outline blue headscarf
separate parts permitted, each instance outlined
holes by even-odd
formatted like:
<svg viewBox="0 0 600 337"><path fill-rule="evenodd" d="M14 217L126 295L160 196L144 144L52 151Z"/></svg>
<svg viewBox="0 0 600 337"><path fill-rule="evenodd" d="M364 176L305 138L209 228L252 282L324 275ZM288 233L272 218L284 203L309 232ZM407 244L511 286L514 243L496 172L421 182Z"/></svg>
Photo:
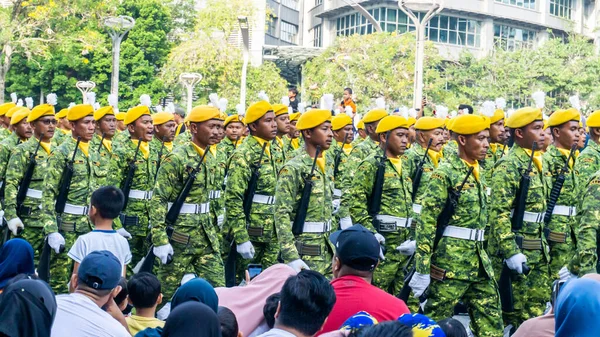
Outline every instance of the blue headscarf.
<svg viewBox="0 0 600 337"><path fill-rule="evenodd" d="M342 325L343 326L339 330L344 331L352 332L364 327L371 326L378 324L377 319L372 316L368 313L364 311L361 311L347 319Z"/></svg>
<svg viewBox="0 0 600 337"><path fill-rule="evenodd" d="M196 278L187 282L176 291L171 301L171 312L179 305L188 301L194 301L202 303L213 309L216 314L218 310L218 297L213 287L205 280L201 278Z"/></svg>
<svg viewBox="0 0 600 337"><path fill-rule="evenodd" d="M600 320L597 319L600 314L600 282L592 279L576 279L568 282L563 287L559 293L555 310L555 337L597 336L600 327Z"/></svg>
<svg viewBox="0 0 600 337"><path fill-rule="evenodd" d="M445 334L442 329L438 326L436 322L428 317L422 314L404 314L398 318L399 322L407 326L412 327L414 337L445 337Z"/></svg>
<svg viewBox="0 0 600 337"><path fill-rule="evenodd" d="M15 238L7 241L2 248L0 252L0 289L3 289L12 278L20 274L34 274L34 252L32 246L25 240L19 238Z"/></svg>

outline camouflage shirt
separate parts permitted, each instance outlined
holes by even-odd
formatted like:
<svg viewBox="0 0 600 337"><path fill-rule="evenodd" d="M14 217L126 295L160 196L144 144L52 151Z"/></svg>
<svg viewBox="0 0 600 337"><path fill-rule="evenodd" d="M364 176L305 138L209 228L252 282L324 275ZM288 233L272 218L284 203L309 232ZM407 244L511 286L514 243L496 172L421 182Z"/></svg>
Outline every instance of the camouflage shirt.
<svg viewBox="0 0 600 337"><path fill-rule="evenodd" d="M416 173L417 168L422 159L425 158L425 160L422 167L423 171L419 185L416 195L415 201L420 200L420 196L422 196L428 183L432 173L435 168L434 164L429 156L425 156L425 150L419 143L415 143L410 149L406 151L402 158L402 164L403 168L406 172L405 174L412 179L413 179Z"/></svg>
<svg viewBox="0 0 600 337"><path fill-rule="evenodd" d="M349 216L349 211L347 205L341 202L343 195L343 188L342 186L343 176L347 169L348 158L349 154L342 149L342 144L338 142L334 139L330 147L324 154L326 158L326 163L331 166L332 172L334 172L334 190L333 199L339 199L340 201L339 209L335 215L339 218L343 218ZM336 157L339 153L339 158L338 171L336 176L335 174L335 165Z"/></svg>
<svg viewBox="0 0 600 337"><path fill-rule="evenodd" d="M0 142L4 139L8 137L11 133L12 132L8 129L3 127L0 127Z"/></svg>
<svg viewBox="0 0 600 337"><path fill-rule="evenodd" d="M582 190L586 192L579 195L581 201L577 210L577 224L575 227L575 231L577 246L577 253L575 258L569 268L572 272L577 272L572 264L579 264L579 277L589 273L597 273L598 257L598 241L600 237L600 172L596 172Z"/></svg>
<svg viewBox="0 0 600 337"><path fill-rule="evenodd" d="M110 149L104 144L100 145L102 139L101 136L95 135L90 142L90 151L93 151L99 153L99 164L97 168L98 178L97 182L98 186L106 186L110 184L109 180L108 182L109 177L110 167L109 168L112 155L112 144Z"/></svg>
<svg viewBox="0 0 600 337"><path fill-rule="evenodd" d="M504 144L490 144L486 156L485 160L480 161L481 167L485 175L486 181L491 181L491 180L496 162L504 155L503 149L505 149Z"/></svg>
<svg viewBox="0 0 600 337"><path fill-rule="evenodd" d="M587 146L580 154L577 159L575 164L574 169L577 175L577 185L583 188L585 188L593 175L600 169L600 145L590 139Z"/></svg>
<svg viewBox="0 0 600 337"><path fill-rule="evenodd" d="M550 179L547 179L547 196L546 200L549 201L549 194L560 172L565 165L567 159L554 145L550 145L543 155L544 170L550 174ZM577 184L575 170L569 169L565 175L565 180L558 199L555 205L570 206L576 206L579 202L578 188ZM566 233L570 236L571 231L575 224L575 217L562 215L553 214L548 227L551 232Z"/></svg>
<svg viewBox="0 0 600 337"><path fill-rule="evenodd" d="M16 133L12 133L12 134L0 142L0 182L4 182L6 172L9 159L13 150L17 147L17 145L21 143L21 141Z"/></svg>
<svg viewBox="0 0 600 337"><path fill-rule="evenodd" d="M227 160L230 158L237 146L240 146L242 142L240 140L234 141L233 141L227 137L226 137L218 144L217 149L217 151L223 154L224 158Z"/></svg>
<svg viewBox="0 0 600 337"><path fill-rule="evenodd" d="M270 147L273 158L277 169L281 169L287 160L291 159L293 157L292 153L286 152L286 143L285 138L276 137L272 142Z"/></svg>
<svg viewBox="0 0 600 337"><path fill-rule="evenodd" d="M454 156L458 156L458 145L456 141L457 140L451 140L443 146L442 151L443 156L443 160L447 160L451 157Z"/></svg>
<svg viewBox="0 0 600 337"><path fill-rule="evenodd" d="M72 138L70 130L64 130L56 127L54 135L51 142L53 146L57 146L61 145L63 141L69 138Z"/></svg>

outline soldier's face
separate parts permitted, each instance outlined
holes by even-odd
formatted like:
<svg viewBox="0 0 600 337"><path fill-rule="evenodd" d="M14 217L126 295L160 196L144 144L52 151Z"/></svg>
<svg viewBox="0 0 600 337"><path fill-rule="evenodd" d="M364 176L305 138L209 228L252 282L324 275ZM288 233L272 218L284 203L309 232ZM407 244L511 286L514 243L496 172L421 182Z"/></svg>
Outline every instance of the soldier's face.
<svg viewBox="0 0 600 337"><path fill-rule="evenodd" d="M26 139L30 138L33 134L33 130L30 123L26 121L26 118L15 125L14 126L15 133L22 139Z"/></svg>
<svg viewBox="0 0 600 337"><path fill-rule="evenodd" d="M559 127L550 128L554 139L555 146L565 149L570 149L573 145L578 143L580 137L579 126L579 122L575 121L570 121L563 124Z"/></svg>
<svg viewBox="0 0 600 337"><path fill-rule="evenodd" d="M43 116L32 123L32 127L36 136L38 137L43 134L44 136L44 141L47 141L53 137L57 124L57 119L53 116Z"/></svg>
<svg viewBox="0 0 600 337"><path fill-rule="evenodd" d="M4 116L0 116L0 125L1 125L7 128L9 125L10 119L8 117Z"/></svg>
<svg viewBox="0 0 600 337"><path fill-rule="evenodd" d="M223 125L223 121L222 120L219 126L218 132L219 138L218 142L220 142L225 136L225 130Z"/></svg>
<svg viewBox="0 0 600 337"><path fill-rule="evenodd" d="M144 115L140 117L135 121L127 126L131 135L132 139L140 139L147 142L151 141L153 136L154 130L152 119L151 115Z"/></svg>
<svg viewBox="0 0 600 337"><path fill-rule="evenodd" d="M154 130L155 136L158 139L162 141L168 142L172 142L174 140L176 131L177 125L175 121L169 121L165 123L162 123L164 124L154 126Z"/></svg>
<svg viewBox="0 0 600 337"><path fill-rule="evenodd" d="M333 139L333 133L331 127L331 122L325 122L312 129L308 130L305 135L305 141L316 147L316 146L320 146L322 151L329 149Z"/></svg>
<svg viewBox="0 0 600 337"><path fill-rule="evenodd" d="M485 159L489 147L489 143L488 139L489 135L489 130L484 130L476 134L466 136L462 135L457 136L457 140L459 145L459 153L464 153L467 159L474 160L481 160Z"/></svg>
<svg viewBox="0 0 600 337"><path fill-rule="evenodd" d="M388 141L387 149L392 155L397 157L401 155L405 152L407 144L408 144L409 130L404 128L398 128L391 131L387 134L387 140L386 138L386 134L380 134L380 141L382 145L384 141Z"/></svg>
<svg viewBox="0 0 600 337"><path fill-rule="evenodd" d="M101 120L97 122L97 126L102 136L103 133L105 138L111 140L114 135L116 131L116 127L117 123L116 117L113 115L105 115L104 117L100 119Z"/></svg>
<svg viewBox="0 0 600 337"><path fill-rule="evenodd" d="M234 141L239 139L242 133L243 129L243 124L238 122L232 122L227 125L225 130L226 134L229 139Z"/></svg>
<svg viewBox="0 0 600 337"><path fill-rule="evenodd" d="M534 121L534 122L522 128L515 129L515 141L518 141L520 146L524 148L531 149L533 142L537 142L537 147L538 149L543 146L547 139L547 135L543 128L543 121Z"/></svg>
<svg viewBox="0 0 600 337"><path fill-rule="evenodd" d="M351 143L354 139L354 136L353 129L352 125L347 125L344 127L336 131L333 131L334 137L339 143L345 142L347 144Z"/></svg>
<svg viewBox="0 0 600 337"><path fill-rule="evenodd" d="M197 144L204 148L207 146L213 145L218 143L220 139L219 136L219 129L222 125L222 121L214 119L199 123L190 123L190 131L192 132L193 138Z"/></svg>
<svg viewBox="0 0 600 337"><path fill-rule="evenodd" d="M503 119L491 125L490 126L490 130L489 130L491 142L494 143L502 143L504 140L505 134L504 121Z"/></svg>
<svg viewBox="0 0 600 337"><path fill-rule="evenodd" d="M296 128L297 120L293 120L295 121L290 121L288 136L291 138L297 138L299 133Z"/></svg>
<svg viewBox="0 0 600 337"><path fill-rule="evenodd" d="M409 139L409 143L413 143L415 140L416 135L416 131L414 125L413 125L409 127L409 133L408 137Z"/></svg>
<svg viewBox="0 0 600 337"><path fill-rule="evenodd" d="M71 123L72 136L75 138L80 137L82 142L89 142L93 137L95 130L95 121L93 116L88 116L81 119Z"/></svg>
<svg viewBox="0 0 600 337"><path fill-rule="evenodd" d="M443 131L443 137L445 142L447 142L451 139L449 130L445 129Z"/></svg>
<svg viewBox="0 0 600 337"><path fill-rule="evenodd" d="M432 139L431 145L430 149L437 152L441 151L442 147L445 143L444 130L439 128L427 131L420 131L417 136L420 144L423 148L426 148L430 139Z"/></svg>
<svg viewBox="0 0 600 337"><path fill-rule="evenodd" d="M66 119L68 118L63 118L59 120L59 127L65 130L72 130L72 126L70 122Z"/></svg>
<svg viewBox="0 0 600 337"><path fill-rule="evenodd" d="M365 139L367 136L367 134L365 130L363 129L358 129L358 133L360 138L363 139Z"/></svg>
<svg viewBox="0 0 600 337"><path fill-rule="evenodd" d="M277 128L278 134L286 134L290 131L290 127L289 114L285 113L287 114L280 115L276 117L275 118L277 124Z"/></svg>
<svg viewBox="0 0 600 337"><path fill-rule="evenodd" d="M117 127L120 131L124 131L126 129L126 125L125 125L123 120L118 120L117 123Z"/></svg>
<svg viewBox="0 0 600 337"><path fill-rule="evenodd" d="M277 135L278 127L277 123L275 120L275 116L273 112L268 112L262 117L253 123L249 127L252 129L253 135L266 140L270 140L274 139Z"/></svg>
<svg viewBox="0 0 600 337"><path fill-rule="evenodd" d="M586 136L586 132L584 128L580 128L579 130L580 134L578 145L578 148L582 148L585 146Z"/></svg>

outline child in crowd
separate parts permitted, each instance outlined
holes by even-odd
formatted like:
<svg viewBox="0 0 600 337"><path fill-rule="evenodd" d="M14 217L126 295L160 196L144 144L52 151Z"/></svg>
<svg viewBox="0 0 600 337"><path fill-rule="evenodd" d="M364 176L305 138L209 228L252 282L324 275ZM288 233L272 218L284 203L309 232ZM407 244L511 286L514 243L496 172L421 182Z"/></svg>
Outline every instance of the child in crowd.
<svg viewBox="0 0 600 337"><path fill-rule="evenodd" d="M155 318L156 307L162 302L161 284L156 276L150 273L142 272L132 276L127 285L130 303L135 307L135 314L126 318L130 332L133 336L140 331L149 328L163 327L165 322Z"/></svg>

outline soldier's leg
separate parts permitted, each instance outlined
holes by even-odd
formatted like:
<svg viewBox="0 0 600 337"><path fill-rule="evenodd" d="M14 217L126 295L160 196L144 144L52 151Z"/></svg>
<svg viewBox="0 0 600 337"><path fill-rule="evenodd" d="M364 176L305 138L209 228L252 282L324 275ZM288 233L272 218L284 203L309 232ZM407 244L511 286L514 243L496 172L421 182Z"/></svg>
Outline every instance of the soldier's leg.
<svg viewBox="0 0 600 337"><path fill-rule="evenodd" d="M54 250L51 251L50 272L50 285L56 294L63 294L68 293L68 287L67 285L70 279L72 272L73 261L66 255L75 242L78 235L74 232L67 232L62 234L65 240L65 252L57 254Z"/></svg>
<svg viewBox="0 0 600 337"><path fill-rule="evenodd" d="M524 321L530 318L542 315L546 307L546 303L550 301L551 288L550 279L548 273L548 266L543 264L537 265L530 265L531 271L528 276L519 275L517 280L513 282L513 289L514 307L515 311L511 313L503 313L506 325L512 324L515 329Z"/></svg>
<svg viewBox="0 0 600 337"><path fill-rule="evenodd" d="M161 283L161 288L164 299L162 303L170 302L171 299L177 288L180 286L182 277L188 273L196 273L192 264L194 256L185 253L185 250L178 245L173 245L174 253L172 262L166 265L162 264L157 268L157 276Z"/></svg>
<svg viewBox="0 0 600 337"><path fill-rule="evenodd" d="M30 243L33 248L34 252L34 264L37 268L39 261L39 257L43 248L44 240L45 237L43 231L43 227L30 227L26 226L21 235L21 239L22 238Z"/></svg>
<svg viewBox="0 0 600 337"><path fill-rule="evenodd" d="M130 249L132 256L131 263L127 267L127 275L129 276L133 275L133 269L141 259L145 257L147 253L149 248L147 244L146 236L136 235L132 234L132 238L128 240Z"/></svg>
<svg viewBox="0 0 600 337"><path fill-rule="evenodd" d="M501 305L498 290L495 281L490 279L472 282L464 296L464 301L468 308L469 315L471 320L471 329L477 337L494 337L503 335L503 327Z"/></svg>
<svg viewBox="0 0 600 337"><path fill-rule="evenodd" d="M424 314L436 321L453 316L455 305L462 299L463 295L467 290L470 284L469 282L465 281L451 279L447 279L443 281L432 280L429 289L429 293L424 310Z"/></svg>
<svg viewBox="0 0 600 337"><path fill-rule="evenodd" d="M225 287L224 265L219 252L212 252L212 253L200 255L195 256L192 262L193 267L196 274L200 277L205 279L214 287Z"/></svg>
<svg viewBox="0 0 600 337"><path fill-rule="evenodd" d="M394 249L393 251L388 250L385 256L385 260L381 261L377 267L374 272L373 279L373 284L383 290L396 296L395 289L396 277L399 270L402 270L403 266L401 263L401 257L399 253Z"/></svg>
<svg viewBox="0 0 600 337"><path fill-rule="evenodd" d="M280 246L275 236L274 235L270 242L264 244L263 252L262 257L260 261L264 270L268 268L273 265L278 263L277 259L280 251Z"/></svg>
<svg viewBox="0 0 600 337"><path fill-rule="evenodd" d="M559 279L558 273L563 266L568 266L575 253L575 249L574 245L569 235L567 242L563 243L549 242L550 252L550 262L549 266L551 279Z"/></svg>

